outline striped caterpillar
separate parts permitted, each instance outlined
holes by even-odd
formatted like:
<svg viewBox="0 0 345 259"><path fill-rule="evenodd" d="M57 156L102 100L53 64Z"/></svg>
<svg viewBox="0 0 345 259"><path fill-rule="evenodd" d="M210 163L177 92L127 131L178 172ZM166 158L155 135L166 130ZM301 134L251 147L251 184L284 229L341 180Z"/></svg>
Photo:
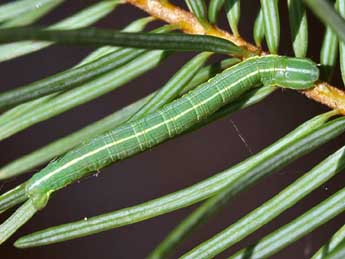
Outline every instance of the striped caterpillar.
<svg viewBox="0 0 345 259"><path fill-rule="evenodd" d="M121 126L82 145L67 153L59 159L50 163L42 170L34 175L30 180L13 191L17 193L16 200L10 204L12 206L27 199L36 211L43 208L46 204L51 193L77 180L114 162L121 160L152 147L183 132L216 111L223 106L239 97L243 93L261 84L266 85L276 85L284 88L299 89L310 88L318 78L319 72L315 63L308 59L292 58L273 55L259 57L252 57L224 71L188 93L157 111L150 114L141 119L126 123Z"/></svg>

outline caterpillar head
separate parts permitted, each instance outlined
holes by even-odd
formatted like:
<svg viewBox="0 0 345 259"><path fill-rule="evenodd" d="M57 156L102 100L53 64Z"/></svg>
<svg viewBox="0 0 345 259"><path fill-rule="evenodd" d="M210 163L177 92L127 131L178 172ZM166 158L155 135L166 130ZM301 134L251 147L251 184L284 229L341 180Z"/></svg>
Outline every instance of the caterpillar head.
<svg viewBox="0 0 345 259"><path fill-rule="evenodd" d="M279 86L284 88L288 88L300 90L309 88L313 86L315 82L319 77L319 70L316 64L311 60L303 58L295 58L273 55L268 55L263 58L258 60L261 73L261 78L262 82L266 85L274 85Z"/></svg>
<svg viewBox="0 0 345 259"><path fill-rule="evenodd" d="M309 88L313 86L315 82L319 77L319 70L316 64L312 60L302 58L298 58L282 57L280 61L277 65L278 70L276 72L274 83L279 86L286 88L296 89L300 90Z"/></svg>

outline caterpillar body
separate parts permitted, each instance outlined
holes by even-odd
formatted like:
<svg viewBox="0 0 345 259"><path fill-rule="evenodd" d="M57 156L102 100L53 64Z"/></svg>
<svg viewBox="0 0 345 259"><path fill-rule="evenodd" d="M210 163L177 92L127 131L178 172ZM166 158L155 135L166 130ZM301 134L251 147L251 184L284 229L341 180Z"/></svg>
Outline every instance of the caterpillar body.
<svg viewBox="0 0 345 259"><path fill-rule="evenodd" d="M268 85L276 85L284 88L301 89L310 88L318 78L319 74L318 68L313 61L306 59L292 58L273 55L250 58L224 71L185 95L159 110L148 115L143 118L123 125L80 146L47 165L44 169L34 175L25 185L25 193L37 209L43 208L48 200L51 193L109 164L128 157L152 147L181 133L239 96L259 84Z"/></svg>

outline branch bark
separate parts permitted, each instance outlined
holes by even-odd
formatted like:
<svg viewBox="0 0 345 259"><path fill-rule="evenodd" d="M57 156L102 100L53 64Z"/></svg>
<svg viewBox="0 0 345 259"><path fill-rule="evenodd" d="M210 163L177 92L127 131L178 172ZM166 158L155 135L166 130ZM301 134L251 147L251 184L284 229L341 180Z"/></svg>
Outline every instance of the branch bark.
<svg viewBox="0 0 345 259"><path fill-rule="evenodd" d="M303 94L309 98L313 100L323 104L333 109L337 110L343 115L345 115L345 92L334 87L325 82L320 82L315 85L315 87L308 90L302 91Z"/></svg>
<svg viewBox="0 0 345 259"><path fill-rule="evenodd" d="M251 44L240 37L236 37L228 32L210 24L201 24L195 16L191 13L177 6L172 4L165 0L126 0L124 1L135 6L143 10L152 16L171 24L178 26L183 32L191 34L209 35L223 38L228 40L243 48L244 48L253 53L260 55L262 51L261 49Z"/></svg>
<svg viewBox="0 0 345 259"><path fill-rule="evenodd" d="M210 24L200 23L196 17L191 13L179 7L168 2L168 0L122 0L143 10L152 16L153 16L170 24L174 24L185 33L194 34L209 35L224 38L245 49L257 55L265 55L268 54L258 47L255 46L239 36L237 37L231 34L230 33ZM334 87L325 82L319 82L312 88L305 91L301 91L302 94L315 101L325 105L332 109L338 110L343 115L345 115L345 92Z"/></svg>

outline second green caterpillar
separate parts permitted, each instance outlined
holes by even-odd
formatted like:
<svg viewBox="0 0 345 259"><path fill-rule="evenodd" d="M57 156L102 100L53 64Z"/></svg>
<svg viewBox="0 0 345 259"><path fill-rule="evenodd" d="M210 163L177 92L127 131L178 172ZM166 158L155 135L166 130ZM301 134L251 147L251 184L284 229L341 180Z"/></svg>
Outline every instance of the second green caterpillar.
<svg viewBox="0 0 345 259"><path fill-rule="evenodd" d="M231 68L224 71L199 87L173 102L141 119L126 124L94 139L87 143L67 153L59 159L52 162L28 181L25 186L25 196L33 201L34 206L38 209L43 208L48 200L51 193L109 164L128 157L152 147L183 132L199 121L204 119L224 105L232 101L245 92L259 84L268 85L276 85L284 88L301 89L310 88L318 78L319 72L315 63L310 60L269 55L262 57L254 57L246 60Z"/></svg>

